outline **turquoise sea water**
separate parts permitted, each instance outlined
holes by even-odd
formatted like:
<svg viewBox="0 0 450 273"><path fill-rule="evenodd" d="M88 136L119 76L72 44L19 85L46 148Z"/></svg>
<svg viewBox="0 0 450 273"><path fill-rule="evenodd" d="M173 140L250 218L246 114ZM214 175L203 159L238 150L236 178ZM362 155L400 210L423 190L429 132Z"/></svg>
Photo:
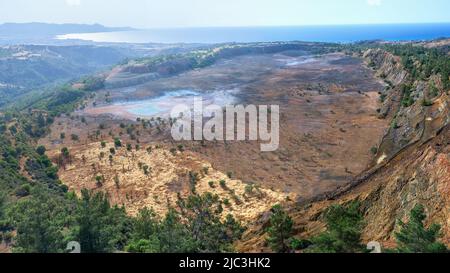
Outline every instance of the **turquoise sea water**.
<svg viewBox="0 0 450 273"><path fill-rule="evenodd" d="M211 43L234 42L263 42L288 41L342 42L342 43L366 40L385 40L389 41L422 40L450 37L450 23L432 24L359 25L323 26L276 27L233 27L211 28L195 28L161 29L101 33L70 34L59 36L58 39L73 39L88 40L98 42L143 43Z"/></svg>

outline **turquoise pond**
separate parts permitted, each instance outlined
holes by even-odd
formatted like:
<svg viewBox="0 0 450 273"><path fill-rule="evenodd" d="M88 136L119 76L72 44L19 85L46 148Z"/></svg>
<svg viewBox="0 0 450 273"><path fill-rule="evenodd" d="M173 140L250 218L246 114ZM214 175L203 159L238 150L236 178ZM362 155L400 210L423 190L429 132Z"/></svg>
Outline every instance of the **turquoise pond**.
<svg viewBox="0 0 450 273"><path fill-rule="evenodd" d="M237 99L236 95L238 90L233 89L231 90L220 90L203 92L190 90L178 90L165 92L164 95L152 98L142 100L125 102L114 103L112 106L119 111L115 113L111 113L120 115L121 112L125 112L129 115L140 117L162 116L169 114L174 107L181 104L185 105L192 106L195 98L201 98L205 106L214 104L215 105L224 106L236 103Z"/></svg>

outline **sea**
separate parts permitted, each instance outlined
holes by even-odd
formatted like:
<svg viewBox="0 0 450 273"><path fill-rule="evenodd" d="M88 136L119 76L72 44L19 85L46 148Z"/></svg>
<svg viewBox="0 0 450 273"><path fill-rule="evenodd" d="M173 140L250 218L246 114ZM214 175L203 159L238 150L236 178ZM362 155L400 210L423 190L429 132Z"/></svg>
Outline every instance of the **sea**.
<svg viewBox="0 0 450 273"><path fill-rule="evenodd" d="M394 24L372 25L346 25L324 26L299 26L267 27L221 27L199 28L178 28L156 29L111 32L74 34L59 35L56 38L60 40L80 40L97 42L116 43L204 43L210 44L235 42L240 43L263 42L292 41L347 43L361 41L374 40L397 41L409 41L426 40L450 37L450 23L430 23L428 24Z"/></svg>

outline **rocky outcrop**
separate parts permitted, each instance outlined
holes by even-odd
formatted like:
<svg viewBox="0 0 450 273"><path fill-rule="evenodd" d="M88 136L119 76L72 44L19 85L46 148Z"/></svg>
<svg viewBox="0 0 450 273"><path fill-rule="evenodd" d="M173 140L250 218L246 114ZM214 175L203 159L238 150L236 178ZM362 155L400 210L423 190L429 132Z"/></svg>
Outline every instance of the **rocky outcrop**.
<svg viewBox="0 0 450 273"><path fill-rule="evenodd" d="M409 75L407 71L403 67L401 63L401 59L399 57L395 56L388 52L380 49L369 49L363 53L363 57L369 64L372 68L376 69L379 76L384 79L388 82L393 86L397 86L403 83L407 79Z"/></svg>
<svg viewBox="0 0 450 273"><path fill-rule="evenodd" d="M376 164L382 164L389 160L404 148L417 142L423 143L435 136L444 127L449 123L449 102L448 97L437 75L427 80L412 80L409 74L403 66L399 57L394 56L390 53L380 49L371 49L364 52L363 56L369 65L377 70L377 74L386 82L386 88L380 96L382 103L380 110L380 118L388 118L392 120L391 125L387 133L381 142L376 159ZM433 87L440 91L438 94L432 94Z"/></svg>

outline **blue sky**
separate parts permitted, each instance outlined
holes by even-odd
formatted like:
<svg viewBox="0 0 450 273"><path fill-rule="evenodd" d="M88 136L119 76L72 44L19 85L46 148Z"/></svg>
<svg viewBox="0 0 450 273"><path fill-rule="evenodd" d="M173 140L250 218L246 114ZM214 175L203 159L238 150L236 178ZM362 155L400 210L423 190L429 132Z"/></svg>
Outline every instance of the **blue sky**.
<svg viewBox="0 0 450 273"><path fill-rule="evenodd" d="M0 23L9 22L39 22L62 23L98 23L110 26L129 26L143 28L210 26L266 26L299 25L365 24L394 23L450 22L450 0L444 0L37 0L0 0Z"/></svg>

